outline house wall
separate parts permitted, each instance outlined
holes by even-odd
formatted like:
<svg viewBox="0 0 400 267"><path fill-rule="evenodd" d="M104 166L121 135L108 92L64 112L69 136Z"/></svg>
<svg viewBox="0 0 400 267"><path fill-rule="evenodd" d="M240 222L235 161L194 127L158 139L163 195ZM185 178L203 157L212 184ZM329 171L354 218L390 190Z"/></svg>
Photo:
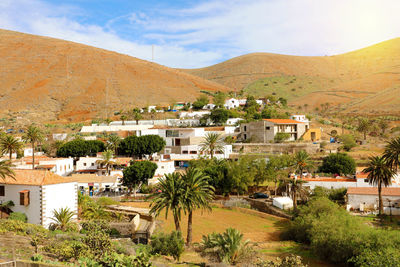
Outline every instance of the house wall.
<svg viewBox="0 0 400 267"><path fill-rule="evenodd" d="M56 165L52 170L52 172L61 176L66 176L70 174L74 171L73 160L72 158L67 158L63 159L59 158L54 160L48 161L39 161L39 165Z"/></svg>
<svg viewBox="0 0 400 267"><path fill-rule="evenodd" d="M98 164L95 162L99 160L99 158L95 157L80 157L78 161L76 163L76 170L85 170L96 169L98 168ZM86 167L85 165L86 163Z"/></svg>
<svg viewBox="0 0 400 267"><path fill-rule="evenodd" d="M54 210L59 210L62 208L68 208L75 213L73 218L77 220L78 206L78 184L75 182L71 183L64 183L60 184L46 185L42 186L43 196L43 226L47 228L52 221L53 213Z"/></svg>
<svg viewBox="0 0 400 267"><path fill-rule="evenodd" d="M309 187L312 191L317 186L329 189L335 189L352 187L356 187L358 183L354 182L339 182L331 181L333 182L321 181L308 181L302 185L305 187Z"/></svg>
<svg viewBox="0 0 400 267"><path fill-rule="evenodd" d="M41 202L42 196L41 198L42 191L40 186L24 185L6 185L0 183L0 184L5 186L5 196L0 198L0 202L9 201L11 200L16 205L10 209L14 212L18 212L25 213L28 218L28 223L37 224L41 224ZM25 190L29 190L29 205L27 206L20 205L20 196L19 192Z"/></svg>
<svg viewBox="0 0 400 267"><path fill-rule="evenodd" d="M311 128L305 132L302 137L303 140L305 141L317 141L321 140L322 133L321 128ZM312 139L312 133L316 134L315 135L315 139L313 140Z"/></svg>
<svg viewBox="0 0 400 267"><path fill-rule="evenodd" d="M364 195L352 194L348 194L348 203L351 207L355 209L359 209L360 208L360 204L363 204L365 208L373 208L378 206L378 195ZM387 200L390 199L392 204L397 203L400 205L400 196L382 196L384 204L384 206L389 204Z"/></svg>

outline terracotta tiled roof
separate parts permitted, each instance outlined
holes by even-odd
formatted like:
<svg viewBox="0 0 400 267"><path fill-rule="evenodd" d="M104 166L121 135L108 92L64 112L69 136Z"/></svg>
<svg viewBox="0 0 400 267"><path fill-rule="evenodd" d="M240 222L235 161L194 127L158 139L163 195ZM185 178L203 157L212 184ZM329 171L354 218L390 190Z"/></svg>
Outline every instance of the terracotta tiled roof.
<svg viewBox="0 0 400 267"><path fill-rule="evenodd" d="M39 165L34 168L36 169L51 169L55 167L57 165L51 164L47 165Z"/></svg>
<svg viewBox="0 0 400 267"><path fill-rule="evenodd" d="M276 124L297 124L302 123L304 122L295 121L297 120L287 119L264 119L264 121L268 121Z"/></svg>
<svg viewBox="0 0 400 267"><path fill-rule="evenodd" d="M0 184L4 184L25 185L46 185L75 182L69 177L63 177L46 170L14 170L15 174L15 179L8 177L4 180L0 179Z"/></svg>
<svg viewBox="0 0 400 267"><path fill-rule="evenodd" d="M368 178L367 175L368 177L368 173L360 172L361 173L357 173L356 176L358 178L365 178L363 179Z"/></svg>
<svg viewBox="0 0 400 267"><path fill-rule="evenodd" d="M224 131L225 129L225 127L223 126L217 126L213 127L207 127L203 129L206 131Z"/></svg>
<svg viewBox="0 0 400 267"><path fill-rule="evenodd" d="M116 183L118 178L117 176L98 176L94 174L73 174L70 178L78 182L79 183Z"/></svg>
<svg viewBox="0 0 400 267"><path fill-rule="evenodd" d="M378 188L376 187L349 187L347 191L347 194L360 195L378 195ZM382 196L399 196L400 198L400 187L383 187L382 190Z"/></svg>
<svg viewBox="0 0 400 267"><path fill-rule="evenodd" d="M303 178L304 181L316 181L321 182L319 181L326 182L356 182L356 179L348 178L336 178L324 177L321 177L317 178Z"/></svg>

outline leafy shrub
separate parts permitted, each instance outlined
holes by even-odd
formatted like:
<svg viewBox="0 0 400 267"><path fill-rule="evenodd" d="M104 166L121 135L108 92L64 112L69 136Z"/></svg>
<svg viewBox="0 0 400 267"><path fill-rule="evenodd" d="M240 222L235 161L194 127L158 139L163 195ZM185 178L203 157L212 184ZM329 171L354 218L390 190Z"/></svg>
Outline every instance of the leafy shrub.
<svg viewBox="0 0 400 267"><path fill-rule="evenodd" d="M97 199L96 202L98 205L103 206L114 205L118 204L118 201L116 201L108 197L101 197Z"/></svg>
<svg viewBox="0 0 400 267"><path fill-rule="evenodd" d="M302 258L299 256L294 255L290 255L283 258L278 258L274 261L262 261L257 263L256 266L261 267L305 267L309 266L302 263Z"/></svg>
<svg viewBox="0 0 400 267"><path fill-rule="evenodd" d="M280 143L290 138L290 134L288 133L277 133L274 138L274 140L276 143Z"/></svg>
<svg viewBox="0 0 400 267"><path fill-rule="evenodd" d="M25 213L17 212L12 212L8 218L8 219L12 220L16 220L18 221L25 222L25 224L28 220L28 219Z"/></svg>
<svg viewBox="0 0 400 267"><path fill-rule="evenodd" d="M344 144L340 147L346 151L350 151L353 148L357 146L357 145L353 136L351 135L341 135L339 138L339 140Z"/></svg>
<svg viewBox="0 0 400 267"><path fill-rule="evenodd" d="M31 261L38 262L42 262L43 260L43 256L39 254L35 254L31 257Z"/></svg>
<svg viewBox="0 0 400 267"><path fill-rule="evenodd" d="M235 264L241 257L248 244L248 241L242 241L244 235L237 230L232 228L228 228L224 233L213 233L203 237L199 247L203 253L211 255L216 256L219 261L232 264Z"/></svg>
<svg viewBox="0 0 400 267"><path fill-rule="evenodd" d="M367 225L360 219L351 215L337 205L326 198L315 198L309 202L306 206L300 209L299 216L294 219L282 237L309 244L313 252L321 258L337 264L344 264L353 263L357 266L371 266L364 264L369 261L377 263L373 266L396 266L396 262L399 258L393 257L394 265L379 265L379 261L385 262L384 258L387 253L391 255L400 250L400 235L399 231L393 230L385 230L373 228Z"/></svg>
<svg viewBox="0 0 400 267"><path fill-rule="evenodd" d="M152 254L158 254L170 256L173 256L174 259L179 261L181 255L184 251L184 240L183 240L181 232L174 231L169 234L164 233L160 233L151 237L151 242Z"/></svg>
<svg viewBox="0 0 400 267"><path fill-rule="evenodd" d="M20 235L34 235L38 233L46 233L49 231L48 230L39 225L31 224L27 223L17 220L1 219L0 222L0 233L11 232L13 232Z"/></svg>

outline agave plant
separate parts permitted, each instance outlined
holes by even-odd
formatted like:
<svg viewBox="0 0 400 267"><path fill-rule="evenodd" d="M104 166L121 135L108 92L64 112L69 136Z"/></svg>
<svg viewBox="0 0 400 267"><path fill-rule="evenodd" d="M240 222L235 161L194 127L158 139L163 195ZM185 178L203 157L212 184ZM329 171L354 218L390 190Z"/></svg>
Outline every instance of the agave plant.
<svg viewBox="0 0 400 267"><path fill-rule="evenodd" d="M237 262L240 256L242 251L248 246L249 240L243 241L243 234L237 230L232 228L228 228L224 233L212 233L207 236L203 236L200 246L206 254L207 253L214 254L218 257L219 261L227 263L233 264Z"/></svg>

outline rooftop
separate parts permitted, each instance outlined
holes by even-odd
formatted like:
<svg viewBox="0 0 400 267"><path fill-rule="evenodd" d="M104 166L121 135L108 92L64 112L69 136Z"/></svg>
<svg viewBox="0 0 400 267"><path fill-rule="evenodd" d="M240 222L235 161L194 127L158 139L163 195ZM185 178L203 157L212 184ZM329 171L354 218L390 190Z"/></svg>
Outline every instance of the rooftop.
<svg viewBox="0 0 400 267"><path fill-rule="evenodd" d="M304 122L302 122L290 119L264 119L262 120L267 121L277 124L299 124Z"/></svg>
<svg viewBox="0 0 400 267"><path fill-rule="evenodd" d="M118 178L118 176L98 176L94 174L73 174L71 177L71 178L79 183L116 183Z"/></svg>
<svg viewBox="0 0 400 267"><path fill-rule="evenodd" d="M0 184L27 185L36 185L38 186L43 185L47 185L65 183L75 182L74 180L68 177L63 177L46 170L14 170L15 174L15 179L7 176L4 180L0 179Z"/></svg>
<svg viewBox="0 0 400 267"><path fill-rule="evenodd" d="M347 191L347 194L354 195L378 195L378 188L376 187L349 187ZM383 187L382 190L382 196L399 196L400 198L400 187Z"/></svg>
<svg viewBox="0 0 400 267"><path fill-rule="evenodd" d="M320 177L318 178L303 178L303 180L309 182L307 181L324 182L356 182L356 179L348 178L338 178L324 177Z"/></svg>

